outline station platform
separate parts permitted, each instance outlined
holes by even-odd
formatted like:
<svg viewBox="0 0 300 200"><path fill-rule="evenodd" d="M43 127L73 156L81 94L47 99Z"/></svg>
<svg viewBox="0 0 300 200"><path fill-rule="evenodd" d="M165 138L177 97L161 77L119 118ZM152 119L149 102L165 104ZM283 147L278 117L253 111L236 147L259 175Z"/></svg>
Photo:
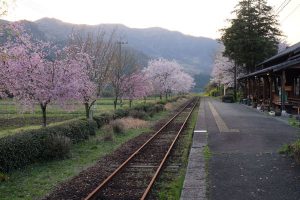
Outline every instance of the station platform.
<svg viewBox="0 0 300 200"><path fill-rule="evenodd" d="M292 127L284 122L241 104L233 103L223 103L218 100L204 97L201 99L198 116L198 120L194 131L193 142L190 152L189 161L181 197L182 200L210 199L215 200L241 200L260 199L267 200L300 199L300 166L295 164L294 160L287 156L278 154L278 151L282 145L292 142L300 138L299 129ZM204 160L204 150L211 152L211 158Z"/></svg>

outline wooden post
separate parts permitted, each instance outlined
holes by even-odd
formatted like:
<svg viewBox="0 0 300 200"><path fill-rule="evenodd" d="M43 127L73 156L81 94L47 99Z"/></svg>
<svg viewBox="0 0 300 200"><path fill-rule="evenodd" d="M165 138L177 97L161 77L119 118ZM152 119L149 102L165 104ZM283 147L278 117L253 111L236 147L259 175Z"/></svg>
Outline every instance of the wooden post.
<svg viewBox="0 0 300 200"><path fill-rule="evenodd" d="M272 91L273 83L273 78L271 73L269 76L269 89L270 95L269 93L270 97L270 103L269 101L270 106L269 104L270 108L272 107L273 95Z"/></svg>
<svg viewBox="0 0 300 200"><path fill-rule="evenodd" d="M250 96L250 80L251 79L247 78L247 96L248 100Z"/></svg>
<svg viewBox="0 0 300 200"><path fill-rule="evenodd" d="M266 91L267 81L265 80L267 80L265 76L263 78L263 104L265 102L266 98Z"/></svg>
<svg viewBox="0 0 300 200"><path fill-rule="evenodd" d="M253 92L253 99L255 99L257 103L257 86L256 77L254 77L253 86L254 91Z"/></svg>
<svg viewBox="0 0 300 200"><path fill-rule="evenodd" d="M281 82L281 108L283 112L285 109L285 98L286 90L285 92L286 77L285 70L282 71Z"/></svg>

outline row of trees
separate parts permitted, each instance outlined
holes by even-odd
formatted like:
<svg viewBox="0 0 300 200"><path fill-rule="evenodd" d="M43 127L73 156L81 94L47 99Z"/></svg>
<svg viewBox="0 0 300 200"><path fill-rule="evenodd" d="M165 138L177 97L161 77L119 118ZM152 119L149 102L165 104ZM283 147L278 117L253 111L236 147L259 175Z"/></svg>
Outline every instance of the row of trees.
<svg viewBox="0 0 300 200"><path fill-rule="evenodd" d="M278 49L278 45L280 41L281 32L278 27L277 17L274 13L274 11L271 6L268 6L266 0L241 0L234 9L235 18L228 20L230 24L227 28L222 29L222 34L220 41L225 48L222 50L222 54L217 54L215 67L220 69L220 62L224 65L222 70L215 69L212 75L217 82L223 82L224 77L231 80L235 89L235 98L237 85L236 80L239 72L247 74L256 70L256 65L266 59L276 54ZM219 72L216 71L225 71L230 73L225 75L220 80L218 77ZM225 84L229 81L226 79Z"/></svg>
<svg viewBox="0 0 300 200"><path fill-rule="evenodd" d="M72 34L67 47L59 48L57 45L34 38L26 32L24 27L17 23L11 24L3 24L1 36L1 40L6 42L1 47L0 77L0 95L3 97L10 94L26 108L32 108L37 104L39 104L43 114L43 125L46 126L46 115L47 105L54 102L61 104L65 109L70 102L80 102L85 105L86 117L89 118L91 113L91 109L96 100L100 98L104 89L108 86L113 89L115 98L114 104L115 108L118 100L125 98L130 99L130 106L133 99L145 98L150 95L168 95L172 93L188 92L194 85L193 78L189 75L183 72L179 64L174 61L170 61L163 59L158 59L150 61L148 67L143 70L137 63L137 59L133 52L125 49L121 50L121 42L115 40L115 30L110 33L100 32L95 36L91 34Z"/></svg>

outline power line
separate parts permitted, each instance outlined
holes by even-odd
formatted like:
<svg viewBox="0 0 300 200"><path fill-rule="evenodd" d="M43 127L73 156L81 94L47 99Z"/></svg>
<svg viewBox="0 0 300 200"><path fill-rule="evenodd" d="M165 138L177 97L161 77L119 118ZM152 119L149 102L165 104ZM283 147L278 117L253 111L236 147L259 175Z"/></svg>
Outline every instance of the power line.
<svg viewBox="0 0 300 200"><path fill-rule="evenodd" d="M284 2L277 8L276 13L277 14L278 14L292 1L290 0L284 0Z"/></svg>
<svg viewBox="0 0 300 200"><path fill-rule="evenodd" d="M287 0L284 0L281 4L276 10L275 12L277 13L279 10L284 4Z"/></svg>
<svg viewBox="0 0 300 200"><path fill-rule="evenodd" d="M282 23L283 22L295 12L300 6L300 4L298 4L285 18L280 22Z"/></svg>

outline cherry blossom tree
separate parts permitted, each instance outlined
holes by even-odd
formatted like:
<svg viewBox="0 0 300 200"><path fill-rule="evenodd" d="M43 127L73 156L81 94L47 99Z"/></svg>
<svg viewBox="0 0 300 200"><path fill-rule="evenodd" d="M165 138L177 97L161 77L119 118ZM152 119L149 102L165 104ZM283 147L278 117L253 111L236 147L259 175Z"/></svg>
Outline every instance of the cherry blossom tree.
<svg viewBox="0 0 300 200"><path fill-rule="evenodd" d="M144 73L140 71L139 72L135 72L131 74L125 76L122 80L123 81L121 85L123 86L121 88L122 92L122 96L125 98L129 99L129 105L131 108L132 102L135 99L147 98L146 97L151 94L152 90L153 89L151 84L147 79Z"/></svg>
<svg viewBox="0 0 300 200"><path fill-rule="evenodd" d="M138 68L136 54L129 49L125 49L125 48L121 49L121 44L122 43L118 42L119 47L118 52L115 57L115 64L112 70L111 83L112 89L113 87L114 97L114 109L116 110L118 100L122 101L123 91L124 88L123 83L124 85L126 79L136 72L137 72Z"/></svg>
<svg viewBox="0 0 300 200"><path fill-rule="evenodd" d="M39 103L43 116L43 126L46 126L46 113L47 105L52 102L57 102L63 105L68 101L73 99L77 99L80 95L79 91L83 87L82 84L86 82L87 78L83 63L78 60L74 60L70 59L65 51L58 50L52 45L46 42L35 40L28 34L24 30L21 25L14 23L11 27L11 36L3 47L4 49L2 56L1 69L5 69L1 72L1 77L4 71L5 87L24 108L34 108L35 103Z"/></svg>
<svg viewBox="0 0 300 200"><path fill-rule="evenodd" d="M194 81L192 77L183 71L180 65L175 61L170 61L166 59L161 58L159 59L149 60L148 66L145 70L146 75L151 82L153 86L155 93L159 95L162 100L163 93L167 99L168 95L172 93L187 92L194 86Z"/></svg>
<svg viewBox="0 0 300 200"><path fill-rule="evenodd" d="M174 83L173 88L172 90L176 93L188 93L195 85L194 78L188 74L183 71L180 72L182 73L175 74L174 77Z"/></svg>
<svg viewBox="0 0 300 200"><path fill-rule="evenodd" d="M223 56L221 50L219 50L216 54L215 58L212 72L211 77L212 75L212 79L211 81L215 83L220 85L224 85L226 87L232 87L234 83L234 63L226 57Z"/></svg>
<svg viewBox="0 0 300 200"><path fill-rule="evenodd" d="M216 53L213 68L211 75L212 79L211 78L211 82L216 84L220 87L223 86L224 88L224 95L227 87L234 87L235 79L235 72L237 78L245 74L243 70L243 68L235 67L235 65L233 61L223 55L224 50L224 46L221 46Z"/></svg>
<svg viewBox="0 0 300 200"><path fill-rule="evenodd" d="M103 91L111 79L113 71L113 67L115 64L116 48L116 44L114 40L115 30L108 34L104 31L99 31L96 36L91 33L84 34L74 33L70 36L69 52L73 55L73 59L78 57L85 61L85 70L88 76L88 79L83 88L81 88L81 102L85 105L86 115L87 119L91 117L91 109L97 99L101 97Z"/></svg>

